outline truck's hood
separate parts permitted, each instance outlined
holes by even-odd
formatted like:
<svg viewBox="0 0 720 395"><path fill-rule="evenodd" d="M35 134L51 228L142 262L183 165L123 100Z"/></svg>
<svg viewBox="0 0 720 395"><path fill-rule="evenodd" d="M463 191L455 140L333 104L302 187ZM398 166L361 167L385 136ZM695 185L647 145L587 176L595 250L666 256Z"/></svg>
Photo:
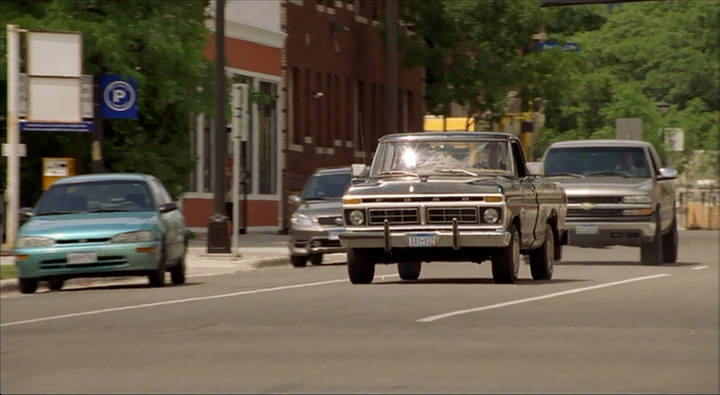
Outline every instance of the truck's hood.
<svg viewBox="0 0 720 395"><path fill-rule="evenodd" d="M473 179L463 178L431 178L426 182L416 179L386 179L360 184L354 185L346 192L345 196L401 195L446 194L466 194L489 193L499 193L501 184L505 181L502 177L488 177L486 178Z"/></svg>
<svg viewBox="0 0 720 395"><path fill-rule="evenodd" d="M564 188L567 196L608 196L632 194L647 193L652 189L652 179L648 179L615 177L592 177L582 178L560 177L551 177L550 180L560 183Z"/></svg>

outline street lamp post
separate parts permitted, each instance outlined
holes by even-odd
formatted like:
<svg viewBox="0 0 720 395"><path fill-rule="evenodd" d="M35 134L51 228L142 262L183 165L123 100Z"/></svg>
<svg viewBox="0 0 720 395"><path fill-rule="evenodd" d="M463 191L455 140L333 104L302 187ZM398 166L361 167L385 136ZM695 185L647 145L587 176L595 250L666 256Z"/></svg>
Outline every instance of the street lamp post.
<svg viewBox="0 0 720 395"><path fill-rule="evenodd" d="M670 103L663 100L656 104L658 109L661 113L662 123L660 129L661 138L661 142L663 149L663 151L667 152L667 147L665 147L665 123L664 118L670 107Z"/></svg>

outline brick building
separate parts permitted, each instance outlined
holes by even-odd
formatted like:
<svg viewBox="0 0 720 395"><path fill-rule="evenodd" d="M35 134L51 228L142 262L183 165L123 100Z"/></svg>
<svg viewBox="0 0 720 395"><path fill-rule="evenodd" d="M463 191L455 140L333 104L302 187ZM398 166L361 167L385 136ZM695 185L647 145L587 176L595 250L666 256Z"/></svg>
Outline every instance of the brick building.
<svg viewBox="0 0 720 395"><path fill-rule="evenodd" d="M284 53L284 70L286 85L286 126L285 167L283 173L285 195L300 190L310 174L319 167L369 162L375 149L378 138L386 133L386 83L385 44L378 25L385 19L386 0L289 0L284 3L283 21L287 35ZM420 68L410 69L403 67L401 56L398 71L398 124L394 131L421 131L423 126L424 104L424 70Z"/></svg>

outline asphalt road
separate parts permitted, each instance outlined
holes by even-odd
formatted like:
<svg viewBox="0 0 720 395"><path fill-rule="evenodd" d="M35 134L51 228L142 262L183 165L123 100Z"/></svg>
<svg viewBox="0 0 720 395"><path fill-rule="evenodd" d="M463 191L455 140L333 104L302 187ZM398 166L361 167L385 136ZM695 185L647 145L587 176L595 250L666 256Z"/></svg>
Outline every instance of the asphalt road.
<svg viewBox="0 0 720 395"><path fill-rule="evenodd" d="M521 268L522 281L513 285L492 284L489 264L433 263L424 265L419 282L399 282L394 265L378 266L374 284L353 286L347 281L345 265L335 264L295 269L288 266L235 274L190 279L189 285L156 289L140 285L99 287L24 295L5 295L1 301L0 393L194 393L520 393L719 393L718 232L694 231L680 233L681 248L678 263L652 267L640 265L638 248L581 249L568 246L551 282L532 282L528 265Z"/></svg>

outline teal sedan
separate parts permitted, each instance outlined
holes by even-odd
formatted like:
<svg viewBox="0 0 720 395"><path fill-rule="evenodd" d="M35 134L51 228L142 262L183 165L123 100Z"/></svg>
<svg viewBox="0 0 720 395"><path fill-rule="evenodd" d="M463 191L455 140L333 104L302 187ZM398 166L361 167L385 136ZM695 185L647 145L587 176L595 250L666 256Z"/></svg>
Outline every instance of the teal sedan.
<svg viewBox="0 0 720 395"><path fill-rule="evenodd" d="M42 195L34 209L23 209L21 215L29 219L20 229L14 252L19 275L19 288L22 293L34 293L40 281L46 281L50 290L61 290L66 279L84 277L147 276L151 286L164 286L166 274L169 270L173 284L185 283L185 258L188 241L188 231L182 215L162 184L156 177L142 174L96 174L68 177L57 181Z"/></svg>

